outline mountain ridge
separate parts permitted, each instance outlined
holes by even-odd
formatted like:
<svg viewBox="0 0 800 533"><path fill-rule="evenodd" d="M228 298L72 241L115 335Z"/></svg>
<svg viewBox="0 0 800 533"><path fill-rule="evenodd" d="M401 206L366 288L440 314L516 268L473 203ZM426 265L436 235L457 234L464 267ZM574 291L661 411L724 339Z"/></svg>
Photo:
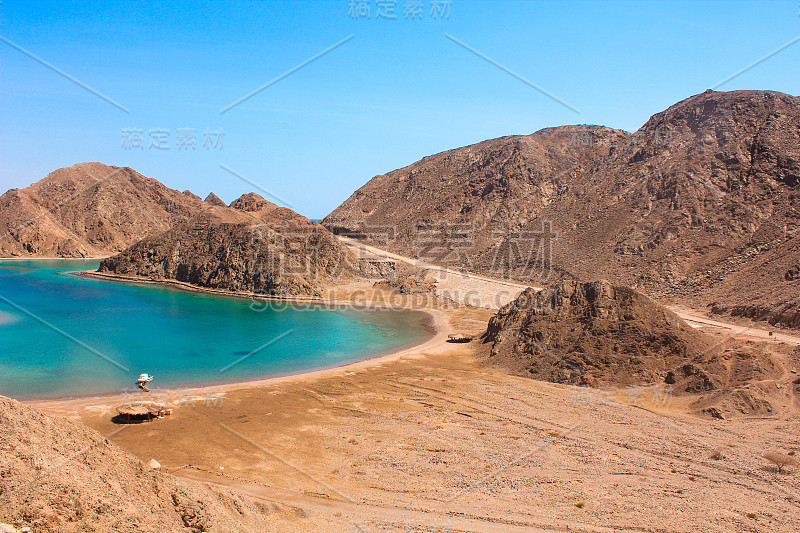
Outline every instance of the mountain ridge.
<svg viewBox="0 0 800 533"><path fill-rule="evenodd" d="M82 163L56 170L41 180L24 189L11 189L0 197L0 257L40 257L45 256L68 257L95 257L106 256L123 249L147 236L165 231L175 223L185 220L205 207L199 197L168 188L155 179L146 177L128 167L115 167L96 162Z"/></svg>
<svg viewBox="0 0 800 533"><path fill-rule="evenodd" d="M529 283L606 278L664 300L680 302L725 313L756 317L785 303L789 294L800 294L800 281L789 274L797 263L800 165L800 98L771 91L704 92L677 103L654 115L633 134L600 126L565 126L544 129L527 136L509 136L443 152L370 180L322 221L336 233L349 234L391 251L448 266ZM769 316L771 323L800 327L800 307L790 304L788 309ZM755 284L734 273L754 266L757 257L770 256Z"/></svg>

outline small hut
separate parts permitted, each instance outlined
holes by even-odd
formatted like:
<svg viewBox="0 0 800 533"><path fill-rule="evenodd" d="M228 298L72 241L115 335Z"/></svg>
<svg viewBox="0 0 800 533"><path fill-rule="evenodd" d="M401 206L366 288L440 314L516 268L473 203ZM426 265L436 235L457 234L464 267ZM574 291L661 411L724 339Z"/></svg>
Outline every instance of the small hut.
<svg viewBox="0 0 800 533"><path fill-rule="evenodd" d="M138 422L146 420L149 422L154 418L158 418L167 415L169 411L163 403L148 401L143 401L139 402L133 402L124 404L116 408L119 415L125 418L127 423Z"/></svg>
<svg viewBox="0 0 800 533"><path fill-rule="evenodd" d="M467 343L472 341L472 337L461 333L452 333L454 334L449 334L447 342L454 343Z"/></svg>

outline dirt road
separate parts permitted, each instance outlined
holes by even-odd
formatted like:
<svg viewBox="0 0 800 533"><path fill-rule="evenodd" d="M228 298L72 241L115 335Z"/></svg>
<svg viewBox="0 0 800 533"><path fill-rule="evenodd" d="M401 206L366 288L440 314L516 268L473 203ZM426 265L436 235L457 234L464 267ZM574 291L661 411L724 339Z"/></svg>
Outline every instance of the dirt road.
<svg viewBox="0 0 800 533"><path fill-rule="evenodd" d="M515 298L529 286L540 291L542 286L521 284L510 280L499 280L432 264L367 245L350 238L339 236L340 240L358 253L365 253L372 257L401 262L424 269L437 280L437 295L455 301L461 304L480 308L496 310ZM682 306L667 306L694 327L713 327L743 338L800 344L800 335L778 331L761 325L739 324L708 318L702 312Z"/></svg>

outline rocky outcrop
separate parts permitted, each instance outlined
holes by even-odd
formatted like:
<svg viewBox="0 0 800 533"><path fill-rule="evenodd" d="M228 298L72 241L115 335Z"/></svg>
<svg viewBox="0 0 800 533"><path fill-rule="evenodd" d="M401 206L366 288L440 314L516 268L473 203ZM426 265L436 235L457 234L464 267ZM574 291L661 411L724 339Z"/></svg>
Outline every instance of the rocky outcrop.
<svg viewBox="0 0 800 533"><path fill-rule="evenodd" d="M235 200L230 207L213 207L159 235L145 239L101 263L99 272L158 281L173 280L201 287L274 296L319 296L325 287L357 275L356 259L326 228L286 208L279 207L252 193Z"/></svg>
<svg viewBox="0 0 800 533"><path fill-rule="evenodd" d="M52 417L8 398L0 397L0 511L0 522L14 526L14 531L30 530L39 533L80 533L88 531L146 532L265 531L270 529L272 511L262 504L207 484L196 484L152 469L93 430L68 419Z"/></svg>
<svg viewBox="0 0 800 533"><path fill-rule="evenodd" d="M690 395L689 410L698 415L719 418L742 415L769 416L777 414L783 399L779 382L785 378L782 366L771 353L752 343L729 347L693 329L672 312L636 291L604 281L589 282L563 281L539 292L528 289L492 317L482 338L481 354L485 361L525 377L559 383L603 388L652 387L654 391L669 390L671 394Z"/></svg>
<svg viewBox="0 0 800 533"><path fill-rule="evenodd" d="M231 208L247 212L271 212L279 207L275 204L268 201L256 193L249 193L241 196L230 204Z"/></svg>
<svg viewBox="0 0 800 533"><path fill-rule="evenodd" d="M503 307L490 321L481 342L489 346L488 357L494 363L526 376L541 380L590 386L624 386L666 382L686 389L694 387L715 387L713 381L698 366L677 376L676 369L696 359L706 360L705 354L714 344L705 336L695 331L675 314L632 289L613 285L606 281L587 283L565 281L539 292L527 288L516 300Z"/></svg>
<svg viewBox="0 0 800 533"><path fill-rule="evenodd" d="M189 219L205 207L198 197L167 188L156 180L142 175L127 167L113 167L98 163L84 163L55 171L42 180L24 189L13 189L0 196L0 257L29 256L83 257L108 255L124 249L145 237L163 232L175 224Z"/></svg>
<svg viewBox="0 0 800 533"><path fill-rule="evenodd" d="M544 129L531 135L504 137L437 154L369 181L322 222L335 232L351 234L380 247L428 261L544 285L560 279L592 280L603 277L658 297L668 297L701 307L714 304L721 312L759 317L800 295L800 278L790 274L800 258L800 237L797 214L800 207L800 98L768 91L737 91L726 93L708 91L678 103L651 118L634 134L597 126L570 126ZM796 326L800 309L796 301L785 310L769 315L773 323Z"/></svg>
<svg viewBox="0 0 800 533"><path fill-rule="evenodd" d="M182 194L191 198L198 201L201 201L201 197L193 193L189 190L184 190Z"/></svg>
<svg viewBox="0 0 800 533"><path fill-rule="evenodd" d="M526 377L552 382L594 387L663 386L678 394L698 394L698 411L714 406L725 412L770 414L772 407L768 404L747 407L745 398L757 398L752 384L779 378L783 372L770 355L752 345L728 348L692 328L674 313L631 288L613 285L606 281L589 282L564 281L538 292L528 289L493 316L482 339L485 360Z"/></svg>

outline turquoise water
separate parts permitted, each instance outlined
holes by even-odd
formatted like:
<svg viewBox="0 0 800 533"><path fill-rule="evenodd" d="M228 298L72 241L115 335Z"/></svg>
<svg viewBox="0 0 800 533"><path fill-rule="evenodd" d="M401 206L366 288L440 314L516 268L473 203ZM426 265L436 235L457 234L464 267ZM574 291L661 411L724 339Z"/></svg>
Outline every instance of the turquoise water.
<svg viewBox="0 0 800 533"><path fill-rule="evenodd" d="M0 394L20 399L64 397L115 392L131 387L140 373L148 372L156 377L152 387L169 388L270 377L341 365L416 344L431 336L427 314L418 311L334 309L278 304L253 308L250 300L214 296L151 285L136 285L78 277L66 272L97 269L98 261L68 260L63 261L0 261Z"/></svg>

